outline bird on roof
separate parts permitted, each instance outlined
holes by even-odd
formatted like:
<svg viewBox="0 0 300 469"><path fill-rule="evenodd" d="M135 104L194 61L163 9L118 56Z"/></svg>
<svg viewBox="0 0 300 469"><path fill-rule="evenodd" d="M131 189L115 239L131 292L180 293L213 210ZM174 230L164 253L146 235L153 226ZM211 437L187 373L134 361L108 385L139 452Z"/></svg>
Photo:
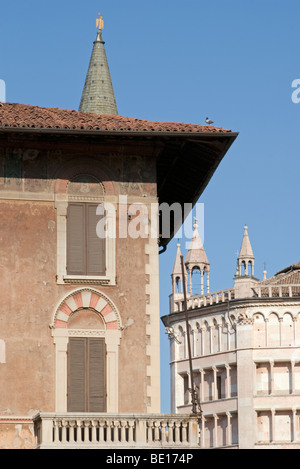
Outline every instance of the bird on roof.
<svg viewBox="0 0 300 469"><path fill-rule="evenodd" d="M208 118L207 116L205 122L209 125L213 123L213 121Z"/></svg>

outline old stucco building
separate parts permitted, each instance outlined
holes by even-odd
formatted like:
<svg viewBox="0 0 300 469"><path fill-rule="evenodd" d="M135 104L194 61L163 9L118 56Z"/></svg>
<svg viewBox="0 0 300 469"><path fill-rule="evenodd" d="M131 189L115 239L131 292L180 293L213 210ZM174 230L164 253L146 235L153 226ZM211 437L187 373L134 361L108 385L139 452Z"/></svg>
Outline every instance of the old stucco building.
<svg viewBox="0 0 300 469"><path fill-rule="evenodd" d="M233 288L215 292L209 292L210 266L195 223L193 237L184 261L184 274L187 287L188 325L192 362L192 374L198 398L198 410L202 413L201 432L201 448L227 447L244 449L273 448L300 448L300 263L289 266L270 278L264 273L261 281L254 276L254 257L246 225L238 259ZM170 315L164 316L163 321L169 333L171 353L172 412L191 412L191 385L188 348L188 340L184 306L183 277L181 267L181 249L179 244L172 274L172 293L170 297ZM194 289L197 273L199 280L198 292Z"/></svg>
<svg viewBox="0 0 300 469"><path fill-rule="evenodd" d="M138 215L137 207L143 207L143 219L150 227L157 221L156 212L149 209L159 203L195 203L237 135L233 132L210 126L143 121L118 115L100 29L95 42L79 111L66 110L11 103L0 103L0 276L1 280L0 335L0 448L22 448L66 446L107 446L115 444L131 446L178 444L197 446L197 430L193 419L160 415L160 373L158 257L173 235L173 229L168 236L150 236L142 226L138 237L129 236L129 227ZM97 228L105 220L105 237L100 237ZM181 181L188 177L189 184L183 186Z"/></svg>

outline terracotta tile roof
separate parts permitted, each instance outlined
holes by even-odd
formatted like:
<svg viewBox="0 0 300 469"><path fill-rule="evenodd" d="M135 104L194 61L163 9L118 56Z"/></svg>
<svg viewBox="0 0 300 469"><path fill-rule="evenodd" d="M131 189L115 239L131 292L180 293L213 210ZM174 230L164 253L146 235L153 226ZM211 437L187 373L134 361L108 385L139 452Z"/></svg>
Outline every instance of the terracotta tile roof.
<svg viewBox="0 0 300 469"><path fill-rule="evenodd" d="M56 108L49 108L30 105L11 103L0 103L0 129L6 128L13 129L49 129L72 130L88 130L111 131L158 132L180 132L187 133L191 132L202 133L217 133L232 132L229 130L211 126L171 122L161 122L144 120L113 115L101 115Z"/></svg>
<svg viewBox="0 0 300 469"><path fill-rule="evenodd" d="M300 284L300 263L296 263L286 268L275 274L276 275L260 282L260 285L279 285Z"/></svg>

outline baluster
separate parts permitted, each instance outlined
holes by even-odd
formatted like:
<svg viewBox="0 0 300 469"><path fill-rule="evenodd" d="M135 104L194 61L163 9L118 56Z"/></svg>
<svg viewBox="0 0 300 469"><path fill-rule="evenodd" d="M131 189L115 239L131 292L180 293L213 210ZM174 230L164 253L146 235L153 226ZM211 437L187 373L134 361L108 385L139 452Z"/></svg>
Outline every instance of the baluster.
<svg viewBox="0 0 300 469"><path fill-rule="evenodd" d="M81 419L77 419L76 423L77 427L77 443L79 443L83 441L82 429L82 425L83 423Z"/></svg>
<svg viewBox="0 0 300 469"><path fill-rule="evenodd" d="M92 442L96 442L97 440L97 421L93 419L91 422L91 440Z"/></svg>
<svg viewBox="0 0 300 469"><path fill-rule="evenodd" d="M90 422L91 421L87 420L83 422L84 430L84 434L83 439L84 437L84 442L88 442L89 440L89 436Z"/></svg>
<svg viewBox="0 0 300 469"><path fill-rule="evenodd" d="M62 420L61 423L61 430L62 434L61 439L62 443L66 443L67 441L66 434L66 430L67 424L66 420Z"/></svg>
<svg viewBox="0 0 300 469"><path fill-rule="evenodd" d="M111 427L112 421L106 420L106 442L111 442Z"/></svg>
<svg viewBox="0 0 300 469"><path fill-rule="evenodd" d="M153 422L150 420L148 420L146 424L147 426L147 443L151 443L153 441L152 430L152 426Z"/></svg>
<svg viewBox="0 0 300 469"><path fill-rule="evenodd" d="M75 441L75 420L71 420L70 422L69 420L69 442L72 443Z"/></svg>
<svg viewBox="0 0 300 469"><path fill-rule="evenodd" d="M102 420L100 420L99 423L99 442L101 443L105 441L104 438L104 430L105 422Z"/></svg>
<svg viewBox="0 0 300 469"><path fill-rule="evenodd" d="M164 443L167 441L167 437L166 432L167 423L166 421L162 421L161 424L161 442Z"/></svg>
<svg viewBox="0 0 300 469"><path fill-rule="evenodd" d="M186 443L187 441L187 427L188 423L186 422L182 422L182 443Z"/></svg>
<svg viewBox="0 0 300 469"><path fill-rule="evenodd" d="M120 423L121 427L121 434L120 439L121 437L121 442L126 442L126 435L127 421L123 420L122 419Z"/></svg>
<svg viewBox="0 0 300 469"><path fill-rule="evenodd" d="M58 421L53 421L53 442L55 443L59 442L59 425Z"/></svg>
<svg viewBox="0 0 300 469"><path fill-rule="evenodd" d="M134 421L132 420L128 422L128 428L129 426L128 435L128 442L133 442L134 440L133 430L134 426Z"/></svg>
<svg viewBox="0 0 300 469"><path fill-rule="evenodd" d="M169 421L168 426L168 441L169 443L173 443L175 441L174 438L174 421Z"/></svg>
<svg viewBox="0 0 300 469"><path fill-rule="evenodd" d="M115 420L113 423L113 440L114 442L119 441L119 432L120 422L119 420Z"/></svg>
<svg viewBox="0 0 300 469"><path fill-rule="evenodd" d="M154 424L154 440L156 441L160 441L160 423L159 421L155 421Z"/></svg>
<svg viewBox="0 0 300 469"><path fill-rule="evenodd" d="M180 422L175 422L175 443L179 443L180 441Z"/></svg>

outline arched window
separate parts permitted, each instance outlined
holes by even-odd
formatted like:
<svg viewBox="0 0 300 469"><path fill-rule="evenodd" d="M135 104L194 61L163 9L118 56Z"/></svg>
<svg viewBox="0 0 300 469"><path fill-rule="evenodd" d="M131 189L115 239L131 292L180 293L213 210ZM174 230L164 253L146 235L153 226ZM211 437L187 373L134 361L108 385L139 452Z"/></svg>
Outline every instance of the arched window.
<svg viewBox="0 0 300 469"><path fill-rule="evenodd" d="M219 327L217 323L216 319L213 320L212 339L212 349L213 353L216 353L220 351L219 346Z"/></svg>
<svg viewBox="0 0 300 469"><path fill-rule="evenodd" d="M201 329L199 323L196 323L196 327L195 344L195 350L196 356L201 356L202 354L202 334Z"/></svg>
<svg viewBox="0 0 300 469"><path fill-rule="evenodd" d="M207 321L206 322L205 320L203 333L204 337L203 336L204 344L204 355L207 355L211 353L211 348L210 331L210 327Z"/></svg>
<svg viewBox="0 0 300 469"><path fill-rule="evenodd" d="M231 322L229 330L229 336L230 350L234 350L235 349L237 345L236 340L236 324L235 326L236 319L234 315L231 315L230 318L230 322Z"/></svg>
<svg viewBox="0 0 300 469"><path fill-rule="evenodd" d="M178 346L179 352L179 359L184 359L186 355L185 353L186 343L186 339L185 334L182 327L180 326L178 327L179 337L179 342L180 342Z"/></svg>
<svg viewBox="0 0 300 469"><path fill-rule="evenodd" d="M175 293L182 293L182 285L180 277L179 276L175 278Z"/></svg>
<svg viewBox="0 0 300 469"><path fill-rule="evenodd" d="M201 273L199 267L194 267L191 272L192 280L192 294L195 295L200 295L201 293Z"/></svg>
<svg viewBox="0 0 300 469"><path fill-rule="evenodd" d="M290 346L294 345L294 323L292 315L289 313L285 313L283 316L282 324L281 337L281 345Z"/></svg>
<svg viewBox="0 0 300 469"><path fill-rule="evenodd" d="M248 262L247 271L247 275L249 276L253 276L253 265L251 260L249 261Z"/></svg>
<svg viewBox="0 0 300 469"><path fill-rule="evenodd" d="M72 291L61 303L55 312L51 326L56 352L56 412L76 411L80 412L95 411L118 412L118 352L121 335L121 326L120 315L111 300L101 293L93 289L86 288Z"/></svg>
<svg viewBox="0 0 300 469"><path fill-rule="evenodd" d="M280 346L280 325L278 316L276 313L272 313L269 315L268 322L268 346L273 347Z"/></svg>
<svg viewBox="0 0 300 469"><path fill-rule="evenodd" d="M266 345L266 325L264 316L260 313L255 313L253 317L253 329L254 339L253 337L254 343L254 347L265 347Z"/></svg>
<svg viewBox="0 0 300 469"><path fill-rule="evenodd" d="M190 324L189 326L190 341L191 353L191 357L194 357L195 355L195 349L194 351L195 343L194 331L191 326Z"/></svg>
<svg viewBox="0 0 300 469"><path fill-rule="evenodd" d="M221 351L227 351L228 349L228 325L226 322L224 317L222 317L221 331Z"/></svg>

